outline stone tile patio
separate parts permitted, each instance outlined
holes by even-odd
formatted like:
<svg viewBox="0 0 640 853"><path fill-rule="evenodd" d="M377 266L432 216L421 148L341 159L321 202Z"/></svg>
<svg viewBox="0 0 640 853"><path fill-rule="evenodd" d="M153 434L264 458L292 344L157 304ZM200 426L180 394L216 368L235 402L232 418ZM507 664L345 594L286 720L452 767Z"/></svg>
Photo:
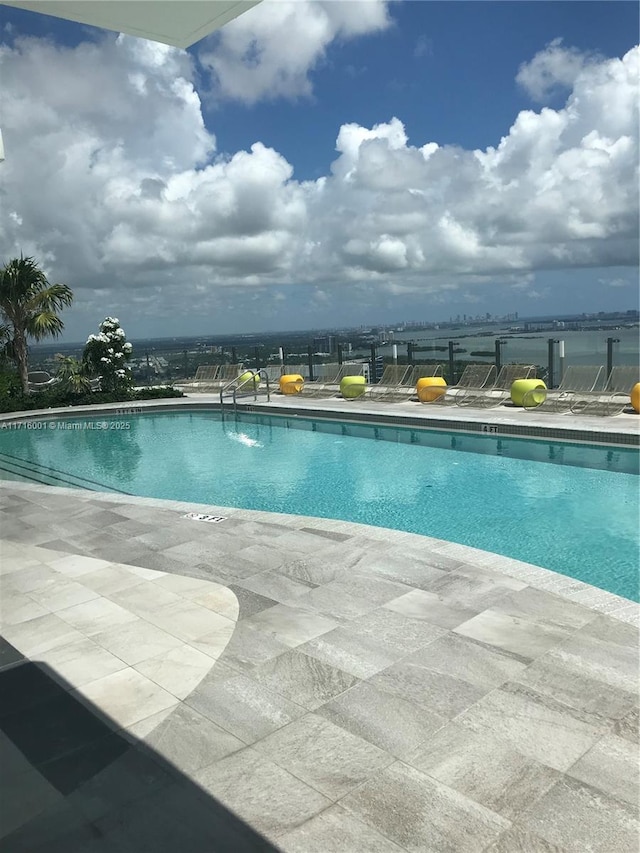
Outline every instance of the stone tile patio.
<svg viewBox="0 0 640 853"><path fill-rule="evenodd" d="M638 606L537 567L425 537L344 523L207 506L226 520L213 525L184 518L192 505L4 482L0 487L1 578L0 709L1 852L280 851L287 853L399 853L403 851L634 853L638 848Z"/></svg>

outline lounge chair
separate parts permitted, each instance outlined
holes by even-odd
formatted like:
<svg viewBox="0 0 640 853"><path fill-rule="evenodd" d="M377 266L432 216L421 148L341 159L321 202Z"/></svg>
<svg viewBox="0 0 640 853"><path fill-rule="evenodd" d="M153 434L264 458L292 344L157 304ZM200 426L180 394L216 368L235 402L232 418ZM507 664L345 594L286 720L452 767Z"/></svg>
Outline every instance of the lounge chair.
<svg viewBox="0 0 640 853"><path fill-rule="evenodd" d="M216 374L211 373L212 378L204 378L207 376L204 372L199 375L203 378L198 379L197 385L194 383L188 386L181 385L175 386L181 389L196 391L202 393L214 393L219 391L231 383L239 376L243 369L241 364L222 365Z"/></svg>
<svg viewBox="0 0 640 853"><path fill-rule="evenodd" d="M435 405L439 406L455 404L458 396L466 393L470 390L484 389L487 385L491 385L496 376L496 367L492 364L472 364L466 366L461 377L456 385L447 387L445 393L430 400L424 400L430 405Z"/></svg>
<svg viewBox="0 0 640 853"><path fill-rule="evenodd" d="M525 410L541 410L559 412L568 412L577 394L589 393L595 390L602 381L604 369L603 365L597 366L570 365L567 369L558 388L549 390L541 388L532 389L523 396L523 406Z"/></svg>
<svg viewBox="0 0 640 853"><path fill-rule="evenodd" d="M302 396L311 397L317 396L322 397L332 396L336 392L335 387L338 384L344 373L341 373L341 366L337 363L318 365L317 372L317 378L312 382L304 382L303 387L298 389L295 393ZM287 367L283 375L290 376L305 376L302 372L291 369ZM298 386L300 382L293 382L290 384Z"/></svg>
<svg viewBox="0 0 640 853"><path fill-rule="evenodd" d="M439 364L422 364L406 370L400 383L396 385L389 385L385 387L382 380L378 385L372 386L369 395L371 399L383 400L389 402L401 402L410 400L416 393L416 385L419 379L440 376L442 375L442 366Z"/></svg>
<svg viewBox="0 0 640 853"><path fill-rule="evenodd" d="M60 381L57 377L52 377L47 371L33 371L28 373L28 388L30 392L37 392L47 390Z"/></svg>
<svg viewBox="0 0 640 853"><path fill-rule="evenodd" d="M300 375L304 378L308 373L308 365L304 364L299 364L283 365L279 363L277 364L270 364L260 370L265 371L270 383L277 387L281 375Z"/></svg>
<svg viewBox="0 0 640 853"><path fill-rule="evenodd" d="M300 363L296 364L288 364L282 368L281 375L300 375L304 378L308 376L309 372L308 364Z"/></svg>
<svg viewBox="0 0 640 853"><path fill-rule="evenodd" d="M282 365L278 364L271 364L260 369L265 372L268 378L269 382L273 385L277 385L279 379L283 372Z"/></svg>
<svg viewBox="0 0 640 853"><path fill-rule="evenodd" d="M493 386L481 388L469 388L456 395L455 400L456 405L463 407L482 408L491 408L496 407L510 399L511 389L513 382L519 379L535 378L536 365L507 364L502 366Z"/></svg>
<svg viewBox="0 0 640 853"><path fill-rule="evenodd" d="M196 391L201 390L201 386L218 380L220 369L220 365L202 365L197 368L195 376L192 380L181 381L174 384L175 387L181 390L189 390Z"/></svg>
<svg viewBox="0 0 640 853"><path fill-rule="evenodd" d="M330 363L323 363L314 366L314 382L325 384L334 384L338 381L337 376L341 378L344 374L342 370L343 365L336 362Z"/></svg>
<svg viewBox="0 0 640 853"><path fill-rule="evenodd" d="M217 379L212 382L207 382L203 384L202 390L208 393L222 390L227 386L232 384L240 375L243 371L243 364L235 363L236 364L223 365L220 369Z"/></svg>
<svg viewBox="0 0 640 853"><path fill-rule="evenodd" d="M572 413L577 414L608 416L620 414L629 404L631 390L636 383L640 382L640 367L633 365L631 366L619 366L613 367L603 390L591 392L577 392L572 396L570 408Z"/></svg>
<svg viewBox="0 0 640 853"><path fill-rule="evenodd" d="M394 365L385 365L382 376L379 382L373 385L359 398L360 400L367 399L381 400L389 397L400 388L409 388L408 382L412 372L412 368L408 365Z"/></svg>
<svg viewBox="0 0 640 853"><path fill-rule="evenodd" d="M333 365L338 368L330 375L328 370L322 372L319 379L313 382L305 382L302 389L299 391L298 396L308 398L326 398L337 395L340 390L340 382L345 376L362 375L364 371L364 365L361 363L351 363L353 364Z"/></svg>

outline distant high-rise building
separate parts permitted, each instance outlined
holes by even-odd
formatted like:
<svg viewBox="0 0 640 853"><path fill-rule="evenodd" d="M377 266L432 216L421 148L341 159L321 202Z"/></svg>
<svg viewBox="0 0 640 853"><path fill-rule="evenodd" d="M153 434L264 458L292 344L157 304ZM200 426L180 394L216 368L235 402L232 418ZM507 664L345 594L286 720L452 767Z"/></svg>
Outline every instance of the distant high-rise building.
<svg viewBox="0 0 640 853"><path fill-rule="evenodd" d="M336 349L336 340L335 336L324 336L326 337L313 338L313 345L315 352L335 353Z"/></svg>

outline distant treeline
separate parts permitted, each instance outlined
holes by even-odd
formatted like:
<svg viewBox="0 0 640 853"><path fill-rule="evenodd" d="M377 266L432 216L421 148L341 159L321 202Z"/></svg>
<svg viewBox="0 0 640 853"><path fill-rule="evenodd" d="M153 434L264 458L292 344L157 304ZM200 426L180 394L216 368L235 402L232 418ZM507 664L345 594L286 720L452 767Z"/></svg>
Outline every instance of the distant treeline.
<svg viewBox="0 0 640 853"><path fill-rule="evenodd" d="M433 352L435 351L448 352L448 346L419 346L413 345L413 352ZM463 348L454 348L454 354L464 353L468 351Z"/></svg>

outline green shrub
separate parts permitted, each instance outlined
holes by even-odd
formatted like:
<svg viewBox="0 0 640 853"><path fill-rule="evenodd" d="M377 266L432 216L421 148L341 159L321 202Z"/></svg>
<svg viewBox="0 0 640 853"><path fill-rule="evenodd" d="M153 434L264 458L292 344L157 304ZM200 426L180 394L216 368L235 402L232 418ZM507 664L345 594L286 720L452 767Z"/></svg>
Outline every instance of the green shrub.
<svg viewBox="0 0 640 853"><path fill-rule="evenodd" d="M142 388L135 392L135 400L143 400L163 398L172 398L185 396L182 392L170 386L163 386L161 387L154 387Z"/></svg>
<svg viewBox="0 0 640 853"><path fill-rule="evenodd" d="M25 395L21 392L13 396L4 393L0 383L0 412L4 413L52 408L58 408L108 403L133 402L140 400L145 400L184 397L183 393L171 387L148 388L118 392L96 392L77 393L61 388L54 388L44 391Z"/></svg>
<svg viewBox="0 0 640 853"><path fill-rule="evenodd" d="M16 370L0 370L0 399L15 399L23 395L21 381Z"/></svg>

